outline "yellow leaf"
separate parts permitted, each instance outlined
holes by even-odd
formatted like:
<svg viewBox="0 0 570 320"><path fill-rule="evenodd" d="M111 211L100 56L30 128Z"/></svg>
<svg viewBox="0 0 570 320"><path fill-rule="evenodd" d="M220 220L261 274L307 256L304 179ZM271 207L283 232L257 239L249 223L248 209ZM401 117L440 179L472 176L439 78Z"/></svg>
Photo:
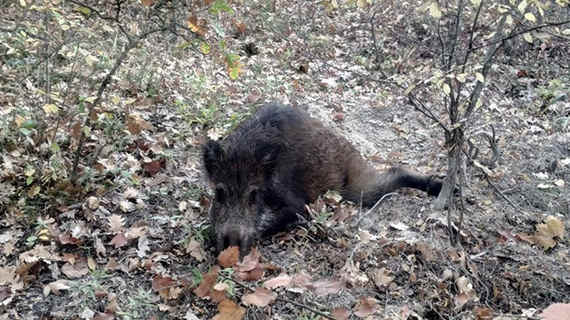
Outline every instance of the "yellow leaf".
<svg viewBox="0 0 570 320"><path fill-rule="evenodd" d="M523 0L518 6L518 8L519 12L524 13L525 10L528 4L526 0Z"/></svg>
<svg viewBox="0 0 570 320"><path fill-rule="evenodd" d="M524 14L525 19L529 21L534 23L535 21L536 23L536 19L535 17L532 13L528 12L529 13Z"/></svg>
<svg viewBox="0 0 570 320"><path fill-rule="evenodd" d="M89 103L92 103L96 100L96 96L93 96L85 98L84 102L85 101Z"/></svg>
<svg viewBox="0 0 570 320"><path fill-rule="evenodd" d="M370 3L366 0L357 0L357 6L360 8L364 8L368 6L369 4Z"/></svg>
<svg viewBox="0 0 570 320"><path fill-rule="evenodd" d="M59 110L59 108L54 104L47 104L43 106L43 108L44 112L48 114L53 114L58 112Z"/></svg>
<svg viewBox="0 0 570 320"><path fill-rule="evenodd" d="M484 83L485 79L483 75L481 73L477 72L475 75L477 80L482 83Z"/></svg>
<svg viewBox="0 0 570 320"><path fill-rule="evenodd" d="M32 198L39 194L40 190L41 192L41 187L39 185L35 185L30 189L29 189L27 193L30 198Z"/></svg>
<svg viewBox="0 0 570 320"><path fill-rule="evenodd" d="M22 7L26 7L27 5L25 0L20 0L19 2Z"/></svg>
<svg viewBox="0 0 570 320"><path fill-rule="evenodd" d="M511 17L510 15L506 17L506 23L507 25L511 25L513 24L513 20L512 15Z"/></svg>
<svg viewBox="0 0 570 320"><path fill-rule="evenodd" d="M463 73L462 74L458 74L457 73L456 78L459 82L464 83L466 80L466 75L468 74Z"/></svg>
<svg viewBox="0 0 570 320"><path fill-rule="evenodd" d="M87 263L90 270L93 271L95 270L97 265L94 259L92 258L94 257L88 257L87 259Z"/></svg>
<svg viewBox="0 0 570 320"><path fill-rule="evenodd" d="M442 88L444 92L448 95L450 94L450 86L446 83L444 83Z"/></svg>
<svg viewBox="0 0 570 320"><path fill-rule="evenodd" d="M570 35L570 29L566 29L562 31L562 34L566 35Z"/></svg>
<svg viewBox="0 0 570 320"><path fill-rule="evenodd" d="M565 233L564 226L561 220L553 216L549 216L545 219L545 223L537 225L537 232L538 232L544 235L548 235L553 237L557 237L561 239L563 238Z"/></svg>
<svg viewBox="0 0 570 320"><path fill-rule="evenodd" d="M481 1L482 0L471 0L471 3L476 7L478 7L480 5Z"/></svg>
<svg viewBox="0 0 570 320"><path fill-rule="evenodd" d="M529 43L533 43L533 38L531 34L529 33L524 33L523 36L524 40L528 42Z"/></svg>
<svg viewBox="0 0 570 320"><path fill-rule="evenodd" d="M442 13L437 2L432 2L429 8L429 13L432 17L437 18L441 18L442 14Z"/></svg>
<svg viewBox="0 0 570 320"><path fill-rule="evenodd" d="M88 54L85 58L86 63L90 66L93 66L96 62L97 64L98 60L95 56L89 55Z"/></svg>

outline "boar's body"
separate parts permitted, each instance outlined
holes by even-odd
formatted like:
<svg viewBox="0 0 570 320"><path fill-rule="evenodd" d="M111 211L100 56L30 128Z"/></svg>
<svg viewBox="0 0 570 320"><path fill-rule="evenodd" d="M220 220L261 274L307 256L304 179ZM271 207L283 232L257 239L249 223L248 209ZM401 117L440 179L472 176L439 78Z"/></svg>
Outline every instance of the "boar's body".
<svg viewBox="0 0 570 320"><path fill-rule="evenodd" d="M305 204L313 201L321 194L329 190L338 190L345 199L357 202L362 201L364 206L371 206L384 194L402 187L422 189L432 195L440 194L441 182L407 169L395 167L381 173L369 166L356 149L344 138L300 110L276 104L268 104L259 109L251 118L243 122L228 136L220 142L210 141L204 146L203 159L210 182L215 189L215 197L210 210L210 218L215 230L217 249L221 250L230 245L238 245L244 251L248 250L256 238L278 232L297 220L297 215L303 213Z"/></svg>

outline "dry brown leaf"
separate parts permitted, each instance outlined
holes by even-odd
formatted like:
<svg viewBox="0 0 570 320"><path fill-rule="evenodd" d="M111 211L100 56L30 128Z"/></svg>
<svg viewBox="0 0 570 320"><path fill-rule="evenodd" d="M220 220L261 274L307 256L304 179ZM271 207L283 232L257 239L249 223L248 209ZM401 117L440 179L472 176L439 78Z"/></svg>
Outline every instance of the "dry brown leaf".
<svg viewBox="0 0 570 320"><path fill-rule="evenodd" d="M144 170L148 175L152 177L156 175L162 169L166 168L166 158L159 158L161 159L151 161L149 162L143 162L142 166Z"/></svg>
<svg viewBox="0 0 570 320"><path fill-rule="evenodd" d="M359 263L355 265L352 259L348 259L342 269L342 279L354 286L360 287L365 285L369 282L369 278L365 273L360 270Z"/></svg>
<svg viewBox="0 0 570 320"><path fill-rule="evenodd" d="M145 226L140 226L136 227L132 227L128 229L125 233L125 237L130 240L130 239L134 239L145 236L147 233L147 227Z"/></svg>
<svg viewBox="0 0 570 320"><path fill-rule="evenodd" d="M456 278L455 283L459 292L454 298L455 304L455 309L459 309L466 303L470 301L478 301L478 297L477 297L472 284L469 279L464 276Z"/></svg>
<svg viewBox="0 0 570 320"><path fill-rule="evenodd" d="M147 237L145 236L143 236L138 239L137 248L137 255L139 258L143 258L147 256L147 252L148 252L151 250L149 245L149 241Z"/></svg>
<svg viewBox="0 0 570 320"><path fill-rule="evenodd" d="M112 240L111 239L110 244L114 245L115 248L119 248L124 246L128 244L128 240L124 234L125 233L118 233L118 234L114 236Z"/></svg>
<svg viewBox="0 0 570 320"><path fill-rule="evenodd" d="M260 254L256 248L253 248L248 255L244 257L243 261L237 264L237 274L240 279L247 281L254 281L258 280L262 278L264 273L264 266L259 262L260 258Z"/></svg>
<svg viewBox="0 0 570 320"><path fill-rule="evenodd" d="M26 251L19 255L20 262L28 263L32 263L40 261L61 261L61 257L58 255L50 252L51 248L46 246L40 245L36 245L33 249Z"/></svg>
<svg viewBox="0 0 570 320"><path fill-rule="evenodd" d="M97 237L95 237L95 245L96 253L98 258L102 258L106 256L106 249L101 239Z"/></svg>
<svg viewBox="0 0 570 320"><path fill-rule="evenodd" d="M259 280L263 277L264 271L263 267L261 264L257 264L259 265L254 269L250 271L242 272L237 272L237 276L242 280L247 281L255 281Z"/></svg>
<svg viewBox="0 0 570 320"><path fill-rule="evenodd" d="M270 289L273 289L279 287L288 287L291 282L291 277L285 273L283 273L278 276L274 278L268 280L263 283L263 287Z"/></svg>
<svg viewBox="0 0 570 320"><path fill-rule="evenodd" d="M153 126L147 121L143 119L138 115L134 114L130 114L127 119L127 128L130 133L134 135L137 135L141 133L143 129L146 130L152 130Z"/></svg>
<svg viewBox="0 0 570 320"><path fill-rule="evenodd" d="M172 288L176 285L176 281L170 277L156 276L152 279L152 288L153 290L158 292L161 297L166 301L170 298L170 289Z"/></svg>
<svg viewBox="0 0 570 320"><path fill-rule="evenodd" d="M218 262L222 267L227 268L235 266L238 263L239 259L239 247L235 246L230 246L222 251L218 256Z"/></svg>
<svg viewBox="0 0 570 320"><path fill-rule="evenodd" d="M568 319L570 314L570 304L566 303L556 303L551 305L545 309L543 311L540 315L541 318L545 320L555 320Z"/></svg>
<svg viewBox="0 0 570 320"><path fill-rule="evenodd" d="M564 224L559 218L552 216L548 216L544 221L544 223L537 225L537 235L546 236L553 238L557 237L563 240L565 232Z"/></svg>
<svg viewBox="0 0 570 320"><path fill-rule="evenodd" d="M556 245L556 242L552 237L543 235L539 235L538 232L532 238L533 242L536 244L540 245L544 250L548 250L552 248Z"/></svg>
<svg viewBox="0 0 570 320"><path fill-rule="evenodd" d="M69 263L65 263L61 268L62 273L66 275L67 277L72 279L76 278L80 278L88 274L89 272L88 264L86 259L81 259L74 264Z"/></svg>
<svg viewBox="0 0 570 320"><path fill-rule="evenodd" d="M201 243L195 240L196 239L191 239L188 243L186 248L186 252L190 254L190 255L200 262L204 260L205 258L205 253L202 248Z"/></svg>
<svg viewBox="0 0 570 320"><path fill-rule="evenodd" d="M218 273L220 271L220 267L219 266L215 266L207 273L203 274L202 280L199 285L193 292L199 297L207 297L215 284L217 279Z"/></svg>
<svg viewBox="0 0 570 320"><path fill-rule="evenodd" d="M71 281L62 279L50 283L45 286L43 290L44 297L45 296L47 296L52 292L58 296L61 290L66 290L70 289Z"/></svg>
<svg viewBox="0 0 570 320"><path fill-rule="evenodd" d="M348 320L350 316L350 312L346 308L340 307L341 308L336 308L332 310L331 315L335 320Z"/></svg>
<svg viewBox="0 0 570 320"><path fill-rule="evenodd" d="M476 318L476 320L488 320L493 319L493 311L490 309L486 307L476 307L475 306L474 311Z"/></svg>
<svg viewBox="0 0 570 320"><path fill-rule="evenodd" d="M114 214L109 217L108 218L108 222L110 231L114 233L118 233L122 232L124 224L124 219L121 215Z"/></svg>
<svg viewBox="0 0 570 320"><path fill-rule="evenodd" d="M371 297L361 297L354 309L354 313L357 317L364 318L369 316L376 312L378 308L377 300Z"/></svg>
<svg viewBox="0 0 570 320"><path fill-rule="evenodd" d="M244 257L243 261L237 264L238 268L238 271L242 272L251 271L258 267L259 265L260 255L257 249L253 247L249 254Z"/></svg>
<svg viewBox="0 0 570 320"><path fill-rule="evenodd" d="M128 187L123 193L123 198L125 199L134 200L138 198L139 196L139 191L136 189L132 187Z"/></svg>
<svg viewBox="0 0 570 320"><path fill-rule="evenodd" d="M87 207L91 210L95 210L99 208L100 202L98 198L93 196L90 196L86 201Z"/></svg>
<svg viewBox="0 0 570 320"><path fill-rule="evenodd" d="M264 307L275 301L277 295L270 290L262 287L255 288L254 293L244 295L242 298L242 302L246 305L254 305L260 307Z"/></svg>
<svg viewBox="0 0 570 320"><path fill-rule="evenodd" d="M344 282L337 280L320 280L312 283L313 288L314 286L315 294L318 296L324 296L330 294L335 294L339 292L344 286Z"/></svg>
<svg viewBox="0 0 570 320"><path fill-rule="evenodd" d="M289 286L294 292L301 291L305 289L311 289L313 288L312 283L312 277L305 272L303 271L302 271L292 276L291 282ZM295 290L295 288L302 289L300 290Z"/></svg>
<svg viewBox="0 0 570 320"><path fill-rule="evenodd" d="M218 304L218 309L219 313L212 318L212 320L240 320L244 318L245 312L245 308L241 307L234 302L228 299L227 299Z"/></svg>
<svg viewBox="0 0 570 320"><path fill-rule="evenodd" d="M434 260L434 254L433 249L431 246L424 242L419 242L415 244L416 249L421 252L422 256L425 261L430 262Z"/></svg>
<svg viewBox="0 0 570 320"><path fill-rule="evenodd" d="M385 269L386 268L382 268L380 269L375 269L373 275L375 285L381 290L388 286L393 280L395 278L392 276L390 276L390 271Z"/></svg>
<svg viewBox="0 0 570 320"><path fill-rule="evenodd" d="M136 209L135 204L127 200L121 200L119 203L119 207L122 212L126 213L134 211Z"/></svg>

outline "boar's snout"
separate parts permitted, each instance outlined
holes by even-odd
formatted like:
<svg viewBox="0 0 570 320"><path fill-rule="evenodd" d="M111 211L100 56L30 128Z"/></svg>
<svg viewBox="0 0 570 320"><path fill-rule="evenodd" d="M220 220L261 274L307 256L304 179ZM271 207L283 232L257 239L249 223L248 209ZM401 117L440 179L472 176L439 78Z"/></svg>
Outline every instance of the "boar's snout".
<svg viewBox="0 0 570 320"><path fill-rule="evenodd" d="M248 253L256 238L255 229L247 226L241 225L234 223L226 223L221 226L216 232L217 242L217 249L219 253L226 248L233 246L239 246L240 250L240 255L243 256Z"/></svg>

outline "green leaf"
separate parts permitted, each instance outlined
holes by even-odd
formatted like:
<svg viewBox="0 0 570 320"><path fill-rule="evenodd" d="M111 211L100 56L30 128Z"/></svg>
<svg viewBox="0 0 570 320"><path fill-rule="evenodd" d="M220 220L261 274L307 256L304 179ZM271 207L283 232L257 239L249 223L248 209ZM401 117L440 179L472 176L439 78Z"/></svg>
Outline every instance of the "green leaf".
<svg viewBox="0 0 570 320"><path fill-rule="evenodd" d="M28 185L32 184L34 180L33 176L28 176L26 180L26 185Z"/></svg>
<svg viewBox="0 0 570 320"><path fill-rule="evenodd" d="M217 14L223 11L228 13L233 14L234 12L234 10L223 0L216 0L211 6L209 10L210 13L213 14Z"/></svg>
<svg viewBox="0 0 570 320"><path fill-rule="evenodd" d="M37 127L37 122L35 120L29 119L22 122L21 127L21 128L28 129L32 129Z"/></svg>
<svg viewBox="0 0 570 320"><path fill-rule="evenodd" d="M206 55L210 53L211 49L211 46L206 42L201 42L200 47L200 51L204 54Z"/></svg>
<svg viewBox="0 0 570 320"><path fill-rule="evenodd" d="M78 7L80 8L75 9L79 12L87 16L90 16L91 12L91 10L89 8L85 7Z"/></svg>
<svg viewBox="0 0 570 320"><path fill-rule="evenodd" d="M54 153L56 153L60 151L60 148L58 144L54 142L50 146L51 151Z"/></svg>
<svg viewBox="0 0 570 320"><path fill-rule="evenodd" d="M235 80L239 77L240 68L238 67L232 67L234 68L230 68L229 73L230 79Z"/></svg>

